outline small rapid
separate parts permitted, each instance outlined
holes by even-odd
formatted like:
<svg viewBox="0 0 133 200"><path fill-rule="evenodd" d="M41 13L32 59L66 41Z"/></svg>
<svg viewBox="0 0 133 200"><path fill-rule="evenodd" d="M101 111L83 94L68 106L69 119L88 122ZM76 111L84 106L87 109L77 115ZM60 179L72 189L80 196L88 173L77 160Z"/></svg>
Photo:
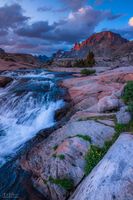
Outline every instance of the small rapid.
<svg viewBox="0 0 133 200"><path fill-rule="evenodd" d="M20 150L25 143L26 142L36 136L36 135L40 130L51 127L56 123L54 117L56 111L64 106L64 102L61 96L61 90L57 86L56 82L55 75L46 71L40 70L22 70L20 71L8 72L8 71L1 73L0 76L6 76L14 78L13 82L5 88L0 88L0 167L9 160L17 154L18 150Z"/></svg>

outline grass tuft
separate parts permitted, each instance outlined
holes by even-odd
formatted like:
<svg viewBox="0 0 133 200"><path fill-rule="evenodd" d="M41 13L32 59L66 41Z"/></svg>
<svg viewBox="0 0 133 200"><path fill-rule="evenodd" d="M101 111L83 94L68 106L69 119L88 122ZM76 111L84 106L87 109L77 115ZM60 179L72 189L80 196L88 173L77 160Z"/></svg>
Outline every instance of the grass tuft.
<svg viewBox="0 0 133 200"><path fill-rule="evenodd" d="M75 137L77 137L81 138L86 141L89 141L91 144L92 141L90 136L86 135L77 134Z"/></svg>
<svg viewBox="0 0 133 200"><path fill-rule="evenodd" d="M68 191L72 190L74 187L74 185L73 180L65 178L61 179L55 179L51 177L50 176L49 180L51 183L61 186L63 188Z"/></svg>
<svg viewBox="0 0 133 200"><path fill-rule="evenodd" d="M85 175L88 175L92 170L99 162L102 159L109 149L114 143L122 132L133 132L133 121L130 122L130 123L126 125L120 124L116 124L115 129L116 132L112 139L110 141L106 141L103 148L100 148L96 146L92 145L91 146L87 153L85 157L86 162L85 171Z"/></svg>

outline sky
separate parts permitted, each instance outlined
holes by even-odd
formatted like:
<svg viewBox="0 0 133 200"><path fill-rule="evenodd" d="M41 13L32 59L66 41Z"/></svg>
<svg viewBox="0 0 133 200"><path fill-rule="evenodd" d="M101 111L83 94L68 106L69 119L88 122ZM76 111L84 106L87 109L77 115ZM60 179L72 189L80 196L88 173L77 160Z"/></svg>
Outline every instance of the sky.
<svg viewBox="0 0 133 200"><path fill-rule="evenodd" d="M104 31L112 31L120 34L129 40L133 40L133 0L0 0L0 48L4 48L7 52L28 53L35 55L45 55L49 56L53 53L60 49L65 50L71 49L74 43L83 41L84 40L94 33Z"/></svg>

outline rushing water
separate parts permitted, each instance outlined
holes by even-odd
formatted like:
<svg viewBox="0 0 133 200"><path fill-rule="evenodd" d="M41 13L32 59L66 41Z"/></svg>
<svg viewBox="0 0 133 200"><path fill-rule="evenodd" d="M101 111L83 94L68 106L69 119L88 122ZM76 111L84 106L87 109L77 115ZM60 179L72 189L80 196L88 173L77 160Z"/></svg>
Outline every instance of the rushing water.
<svg viewBox="0 0 133 200"><path fill-rule="evenodd" d="M0 166L2 166L6 161L11 159L12 157L16 155L17 151L21 148L23 144L32 138L35 137L38 132L42 129L50 127L54 125L55 121L54 117L55 111L64 106L64 102L61 98L61 90L57 87L55 75L46 71L37 69L39 70L25 70L10 72L4 72L0 75L3 76L13 77L14 81L5 88L0 88Z"/></svg>

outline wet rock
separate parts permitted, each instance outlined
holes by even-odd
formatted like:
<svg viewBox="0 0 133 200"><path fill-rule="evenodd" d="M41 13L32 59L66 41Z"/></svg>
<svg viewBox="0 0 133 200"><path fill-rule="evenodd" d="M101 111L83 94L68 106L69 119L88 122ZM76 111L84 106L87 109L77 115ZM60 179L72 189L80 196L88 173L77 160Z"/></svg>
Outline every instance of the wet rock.
<svg viewBox="0 0 133 200"><path fill-rule="evenodd" d="M116 113L117 123L122 124L127 124L131 121L132 117L130 113L128 111L128 107L126 106L122 107L121 107L120 111Z"/></svg>
<svg viewBox="0 0 133 200"><path fill-rule="evenodd" d="M132 200L133 198L133 158L132 160L133 154L133 135L128 134L125 134L121 135L102 160L93 170L79 186L74 193L69 199L70 200L124 200Z"/></svg>
<svg viewBox="0 0 133 200"><path fill-rule="evenodd" d="M13 79L8 77L0 77L0 87L4 87L12 81L13 81Z"/></svg>

